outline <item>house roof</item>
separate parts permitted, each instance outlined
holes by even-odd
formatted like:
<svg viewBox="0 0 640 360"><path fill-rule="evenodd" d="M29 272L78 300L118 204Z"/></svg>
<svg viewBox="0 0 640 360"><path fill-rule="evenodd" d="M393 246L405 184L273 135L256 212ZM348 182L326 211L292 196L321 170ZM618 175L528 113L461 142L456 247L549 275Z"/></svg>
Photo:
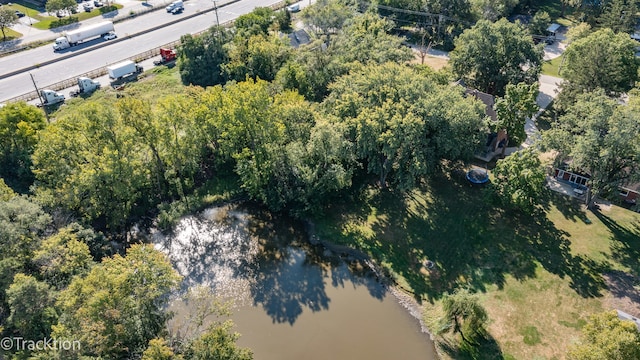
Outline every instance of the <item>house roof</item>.
<svg viewBox="0 0 640 360"><path fill-rule="evenodd" d="M556 23L551 23L547 29L548 32L554 33L558 31L560 29L561 25Z"/></svg>
<svg viewBox="0 0 640 360"><path fill-rule="evenodd" d="M309 35L304 29L299 29L301 30L296 30L289 34L287 35L290 39L291 46L295 48L298 48L299 46L307 44L311 42L311 39Z"/></svg>
<svg viewBox="0 0 640 360"><path fill-rule="evenodd" d="M453 85L461 86L465 88L465 96L472 96L481 101L485 104L485 111L486 115L490 117L493 122L497 121L497 115L494 108L495 103L495 99L493 95L479 91L480 90L470 88L466 86L464 80L460 79L453 83Z"/></svg>

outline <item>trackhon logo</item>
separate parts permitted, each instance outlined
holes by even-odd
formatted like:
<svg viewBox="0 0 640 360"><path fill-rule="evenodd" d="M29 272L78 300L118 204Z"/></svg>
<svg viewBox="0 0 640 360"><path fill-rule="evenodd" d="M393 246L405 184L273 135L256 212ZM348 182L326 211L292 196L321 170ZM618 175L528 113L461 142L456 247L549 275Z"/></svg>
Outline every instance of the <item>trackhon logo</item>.
<svg viewBox="0 0 640 360"><path fill-rule="evenodd" d="M45 338L38 340L28 340L21 337L5 337L0 340L0 349L7 351L22 351L26 350L31 351L64 350L80 350L81 345L79 340L74 340L50 338Z"/></svg>

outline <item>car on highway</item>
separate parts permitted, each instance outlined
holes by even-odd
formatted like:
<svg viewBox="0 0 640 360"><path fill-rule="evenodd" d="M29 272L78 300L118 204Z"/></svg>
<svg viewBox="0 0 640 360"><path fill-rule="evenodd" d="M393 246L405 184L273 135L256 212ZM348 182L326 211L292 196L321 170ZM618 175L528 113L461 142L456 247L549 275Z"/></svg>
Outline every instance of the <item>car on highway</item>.
<svg viewBox="0 0 640 360"><path fill-rule="evenodd" d="M182 7L177 7L173 9L172 8L171 13L175 15L175 14L179 14L183 12L184 8Z"/></svg>
<svg viewBox="0 0 640 360"><path fill-rule="evenodd" d="M117 38L117 34L114 32L110 32L106 34L105 34L102 36L104 40L110 40L115 39Z"/></svg>
<svg viewBox="0 0 640 360"><path fill-rule="evenodd" d="M19 17L20 18L25 16L26 15L22 12L18 10L15 10L15 15Z"/></svg>

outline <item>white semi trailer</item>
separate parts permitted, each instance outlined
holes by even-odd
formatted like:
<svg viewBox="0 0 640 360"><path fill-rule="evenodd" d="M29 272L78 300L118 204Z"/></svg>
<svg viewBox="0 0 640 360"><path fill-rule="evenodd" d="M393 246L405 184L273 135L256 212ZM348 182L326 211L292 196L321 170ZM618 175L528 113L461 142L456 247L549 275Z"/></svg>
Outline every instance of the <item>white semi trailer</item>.
<svg viewBox="0 0 640 360"><path fill-rule="evenodd" d="M89 39L104 35L110 32L114 31L113 23L109 21L105 21L99 23L86 26L76 30L67 32L65 36L60 37L56 39L53 45L54 51L57 51L69 48Z"/></svg>

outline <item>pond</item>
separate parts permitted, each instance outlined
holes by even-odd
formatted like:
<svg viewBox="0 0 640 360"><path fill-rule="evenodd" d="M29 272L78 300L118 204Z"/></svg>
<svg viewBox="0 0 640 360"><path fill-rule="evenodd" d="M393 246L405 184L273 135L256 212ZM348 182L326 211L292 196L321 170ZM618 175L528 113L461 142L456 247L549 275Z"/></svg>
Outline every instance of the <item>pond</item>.
<svg viewBox="0 0 640 360"><path fill-rule="evenodd" d="M379 282L373 271L363 261L350 257L341 257L324 248L309 244L304 227L296 221L248 206L231 205L209 209L200 214L183 218L170 236L154 233L154 242L157 248L168 254L174 266L184 277L183 290L201 285L211 288L215 294L233 301L232 318L236 325L235 330L241 334L239 345L252 348L256 360L318 359L437 359L433 345L415 317L410 314L411 306L402 307L402 296ZM185 310L178 307L175 311L178 318Z"/></svg>

